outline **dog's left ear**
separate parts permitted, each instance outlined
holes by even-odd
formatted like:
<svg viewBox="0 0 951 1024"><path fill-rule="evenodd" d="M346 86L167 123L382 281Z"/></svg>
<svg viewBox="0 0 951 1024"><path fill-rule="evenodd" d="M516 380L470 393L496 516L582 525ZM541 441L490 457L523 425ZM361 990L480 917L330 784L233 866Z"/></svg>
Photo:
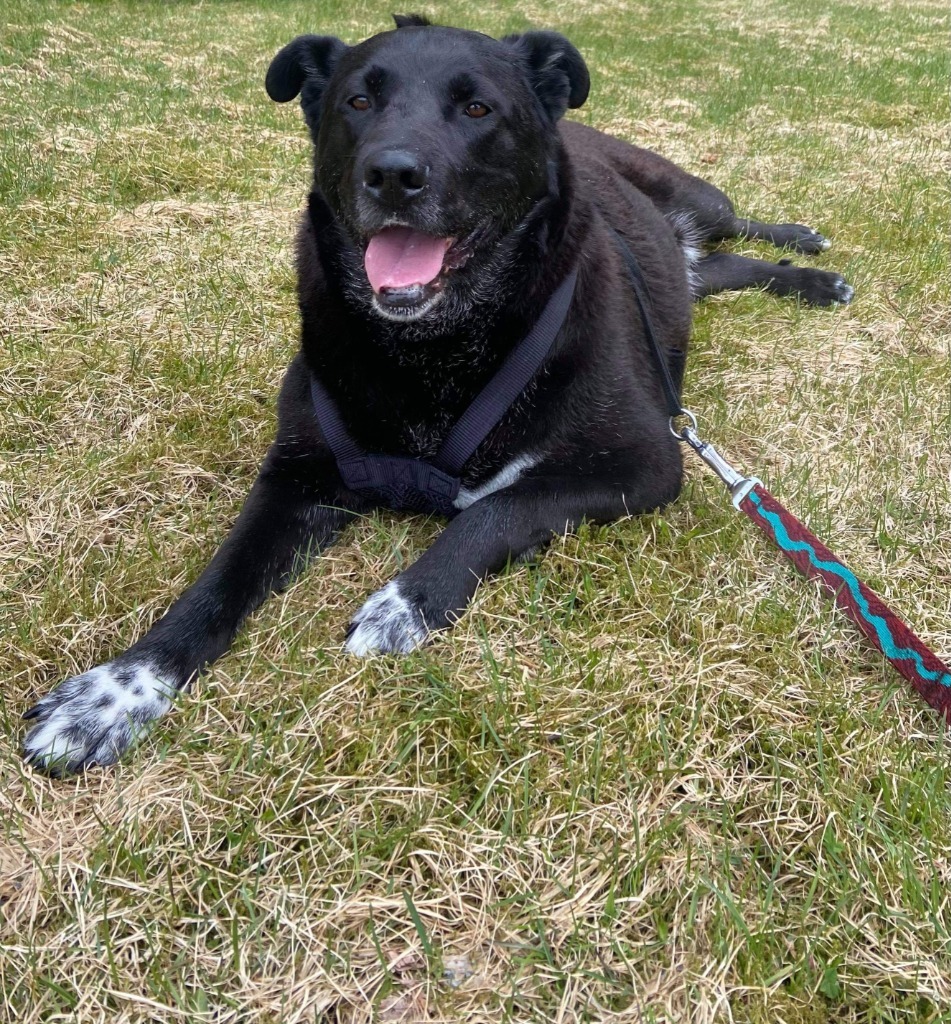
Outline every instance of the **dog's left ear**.
<svg viewBox="0 0 951 1024"><path fill-rule="evenodd" d="M548 114L555 120L561 117L567 109L580 107L586 100L590 86L590 76L584 60L579 51L562 35L549 31L533 31L518 35L507 36L501 41L511 45L522 58L534 90Z"/></svg>

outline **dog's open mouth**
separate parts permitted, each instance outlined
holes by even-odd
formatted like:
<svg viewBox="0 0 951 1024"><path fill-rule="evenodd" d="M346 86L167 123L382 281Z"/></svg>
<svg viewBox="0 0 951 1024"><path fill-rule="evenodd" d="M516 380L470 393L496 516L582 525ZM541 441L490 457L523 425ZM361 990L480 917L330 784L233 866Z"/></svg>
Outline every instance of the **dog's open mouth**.
<svg viewBox="0 0 951 1024"><path fill-rule="evenodd" d="M446 274L462 265L468 256L467 247L456 243L454 239L432 236L405 226L392 226L384 229L370 238L364 257L366 274L378 303L384 309L398 315L413 316L430 306L431 302L442 289Z"/></svg>

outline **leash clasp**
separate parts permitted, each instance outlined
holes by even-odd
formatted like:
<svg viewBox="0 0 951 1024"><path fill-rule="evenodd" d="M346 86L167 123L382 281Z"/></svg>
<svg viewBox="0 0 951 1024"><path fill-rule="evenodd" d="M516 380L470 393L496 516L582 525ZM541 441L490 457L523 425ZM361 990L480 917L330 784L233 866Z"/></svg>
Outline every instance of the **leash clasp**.
<svg viewBox="0 0 951 1024"><path fill-rule="evenodd" d="M730 492L732 503L736 508L756 485L762 483L758 478L745 476L733 467L717 450L712 444L701 439L697 432L698 424L695 414L684 408L681 415L689 420L689 424L677 429L676 421L679 417L670 417L669 428L674 436L691 447L699 456L718 476Z"/></svg>

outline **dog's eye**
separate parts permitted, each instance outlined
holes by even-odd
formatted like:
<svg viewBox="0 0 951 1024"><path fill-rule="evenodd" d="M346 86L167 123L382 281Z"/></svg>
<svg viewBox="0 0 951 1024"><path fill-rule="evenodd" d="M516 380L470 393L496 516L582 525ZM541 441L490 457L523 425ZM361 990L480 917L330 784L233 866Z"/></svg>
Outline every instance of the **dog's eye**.
<svg viewBox="0 0 951 1024"><path fill-rule="evenodd" d="M369 109L371 105L369 99L363 95L358 95L351 97L348 101L349 105L354 109L358 111L365 111Z"/></svg>
<svg viewBox="0 0 951 1024"><path fill-rule="evenodd" d="M468 104L465 109L466 115L472 118L481 118L490 113L490 109L483 103L474 101Z"/></svg>

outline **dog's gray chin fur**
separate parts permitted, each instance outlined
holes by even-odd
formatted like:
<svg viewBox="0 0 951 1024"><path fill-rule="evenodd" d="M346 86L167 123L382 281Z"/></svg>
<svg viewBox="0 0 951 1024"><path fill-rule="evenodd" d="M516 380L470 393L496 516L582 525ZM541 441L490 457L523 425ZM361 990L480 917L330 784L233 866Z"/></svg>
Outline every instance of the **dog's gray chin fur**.
<svg viewBox="0 0 951 1024"><path fill-rule="evenodd" d="M391 322L404 323L411 323L421 320L435 308L445 296L442 290L436 292L417 306L411 307L388 307L382 304L377 294L373 294L371 307L378 316Z"/></svg>

